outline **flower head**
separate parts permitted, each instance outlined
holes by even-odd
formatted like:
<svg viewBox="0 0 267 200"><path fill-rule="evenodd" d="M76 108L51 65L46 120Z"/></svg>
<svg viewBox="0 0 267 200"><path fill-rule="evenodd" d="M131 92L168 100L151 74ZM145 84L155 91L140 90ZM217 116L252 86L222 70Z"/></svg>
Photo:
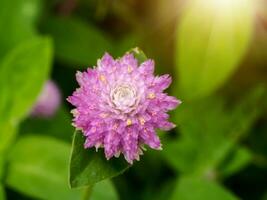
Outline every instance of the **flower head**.
<svg viewBox="0 0 267 200"><path fill-rule="evenodd" d="M49 80L45 83L45 84L34 106L32 109L31 115L35 117L45 117L43 118L51 117L54 115L60 105L61 99L61 94L57 86L53 81Z"/></svg>
<svg viewBox="0 0 267 200"><path fill-rule="evenodd" d="M72 111L74 118L73 123L76 128L81 130L86 138L84 146L86 148L97 147L95 148L104 147L106 159L109 159L114 156L118 157L122 153L127 161L132 164L133 160L139 160L139 157L142 153L142 147L145 144L154 149L161 149L161 143L154 129L159 129L168 130L176 126L168 121L169 116L166 112L175 108L181 102L174 97L170 96L162 92L171 84L171 79L169 75L157 76L153 76L154 68L154 64L153 60L147 60L138 67L138 62L133 55L128 53L121 58L116 60L106 53L94 69L89 69L85 72L78 72L76 77L80 87L67 100L77 108Z"/></svg>

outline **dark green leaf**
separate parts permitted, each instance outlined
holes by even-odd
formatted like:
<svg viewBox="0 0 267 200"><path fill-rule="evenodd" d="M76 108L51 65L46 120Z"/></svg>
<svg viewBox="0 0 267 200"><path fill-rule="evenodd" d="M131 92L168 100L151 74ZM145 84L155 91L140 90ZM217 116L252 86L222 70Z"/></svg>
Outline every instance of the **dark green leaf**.
<svg viewBox="0 0 267 200"><path fill-rule="evenodd" d="M171 200L223 200L237 200L238 198L233 195L228 191L219 185L214 182L211 182L207 180L202 179L184 178L183 178L179 180L179 181L172 197Z"/></svg>
<svg viewBox="0 0 267 200"><path fill-rule="evenodd" d="M113 48L112 53L114 57L119 57L129 50L129 49L133 49L131 48L138 46L139 43L139 39L136 33L134 34L132 34L124 36L123 38L116 41L116 45L113 45Z"/></svg>
<svg viewBox="0 0 267 200"><path fill-rule="evenodd" d="M91 66L96 64L97 59L101 57L105 52L110 50L112 46L111 41L100 31L95 27L78 19L70 18L52 18L45 21L44 27L45 31L53 37L55 44L55 51L56 57L65 63L72 65L76 68L79 67L86 67Z"/></svg>
<svg viewBox="0 0 267 200"><path fill-rule="evenodd" d="M20 139L13 147L9 159L9 164L6 179L8 186L24 194L40 199L60 200L58 199L71 200L80 199L81 191L68 189L68 164L70 148L69 144L60 141L49 137L37 136L31 135L33 136L26 136Z"/></svg>
<svg viewBox="0 0 267 200"><path fill-rule="evenodd" d="M252 154L247 148L243 147L238 147L240 148L235 148L233 152L225 162L223 163L222 164L219 169L220 177L225 178L226 178L239 171L251 162L252 158Z"/></svg>
<svg viewBox="0 0 267 200"><path fill-rule="evenodd" d="M59 139L62 139L66 141L71 142L74 128L72 127L70 123L71 119L70 113L66 111L65 107L61 107L53 117L44 119L42 118L29 118L24 121L20 126L20 133L23 134L27 133L32 132L39 134L47 135L55 137Z"/></svg>
<svg viewBox="0 0 267 200"><path fill-rule="evenodd" d="M253 27L253 1L248 0L224 1L206 1L196 0L189 3L181 20L178 28L177 37L176 53L177 66L179 77L179 87L183 97L187 99L193 99L207 96L223 85L228 78L235 72L248 47L251 38Z"/></svg>
<svg viewBox="0 0 267 200"><path fill-rule="evenodd" d="M114 158L108 161L104 156L102 151L97 152L93 149L84 149L84 143L85 139L80 132L76 132L74 136L72 147L71 159L70 166L70 184L72 188L75 188L87 186L91 186L98 182L102 181L102 180L111 178L117 176L125 171L129 166L124 159L118 159Z"/></svg>
<svg viewBox="0 0 267 200"><path fill-rule="evenodd" d="M248 92L246 96L241 98L237 105L231 107L225 103L223 99L215 98L207 98L193 102L181 105L180 109L176 113L175 119L182 134L180 139L176 141L173 141L166 145L164 151L165 157L174 168L184 173L194 174L200 176L216 176L216 169L231 151L234 146L241 138L246 136L246 133L263 112L266 105L266 99L265 90L261 87L260 87Z"/></svg>
<svg viewBox="0 0 267 200"><path fill-rule="evenodd" d="M6 198L5 199L5 194L3 186L0 184L0 200L5 200Z"/></svg>

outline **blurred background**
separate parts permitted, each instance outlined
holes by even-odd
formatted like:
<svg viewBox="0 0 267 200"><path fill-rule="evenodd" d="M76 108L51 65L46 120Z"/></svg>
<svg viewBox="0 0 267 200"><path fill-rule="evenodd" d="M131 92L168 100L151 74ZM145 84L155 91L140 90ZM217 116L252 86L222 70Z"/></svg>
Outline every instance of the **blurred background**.
<svg viewBox="0 0 267 200"><path fill-rule="evenodd" d="M267 59L267 0L1 0L0 11L0 200L24 200L29 199L68 200L84 199L101 200L215 200L267 200ZM178 125L171 132L158 132L164 144L162 152L147 150L144 156L123 174L110 180L105 180L91 187L71 190L68 184L68 166L74 129L71 125L70 105L65 100L77 86L75 76L76 70L84 70L95 65L98 60L106 51L118 58L134 47L142 49L148 57L156 60L156 75L167 73L173 77L173 85L167 92L183 101L182 105L171 113L171 121Z"/></svg>

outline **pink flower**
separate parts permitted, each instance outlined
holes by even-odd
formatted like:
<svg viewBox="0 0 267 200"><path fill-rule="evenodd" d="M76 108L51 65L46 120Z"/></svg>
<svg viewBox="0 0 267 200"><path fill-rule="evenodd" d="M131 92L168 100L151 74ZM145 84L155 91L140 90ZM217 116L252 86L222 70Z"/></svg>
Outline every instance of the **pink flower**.
<svg viewBox="0 0 267 200"><path fill-rule="evenodd" d="M176 126L168 120L169 116L166 112L173 109L181 102L174 97L170 96L163 92L171 83L171 79L169 75L157 76L153 76L154 68L154 61L150 60L144 61L139 67L137 61L132 54L125 54L122 58L115 60L108 54L106 53L94 69L89 69L85 72L77 72L76 77L80 87L67 100L77 108L72 111L74 116L73 123L76 128L81 130L86 138L84 146L86 148L97 147L95 148L104 147L106 159L109 159L114 156L117 157L122 153L127 161L132 164L134 160L139 160L139 157L142 153L142 148L145 144L154 149L161 150L161 143L154 129L170 130Z"/></svg>
<svg viewBox="0 0 267 200"><path fill-rule="evenodd" d="M61 94L57 86L53 81L49 80L45 83L45 84L32 110L31 115L35 117L40 117L47 118L51 117L55 114L57 110L60 105L61 101Z"/></svg>

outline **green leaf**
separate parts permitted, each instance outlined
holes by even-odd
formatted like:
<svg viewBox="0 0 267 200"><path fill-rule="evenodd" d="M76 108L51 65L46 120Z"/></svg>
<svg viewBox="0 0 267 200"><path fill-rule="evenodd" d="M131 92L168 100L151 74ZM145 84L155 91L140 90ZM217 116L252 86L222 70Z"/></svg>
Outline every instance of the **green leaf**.
<svg viewBox="0 0 267 200"><path fill-rule="evenodd" d="M237 68L247 49L250 42L253 28L253 1L248 0L222 1L214 1L196 0L190 2L182 18L178 27L176 47L176 61L179 77L179 88L184 99L191 99L200 98L209 95L223 85L228 78L234 73Z"/></svg>
<svg viewBox="0 0 267 200"><path fill-rule="evenodd" d="M5 164L4 160L4 156L0 154L0 181L1 181L4 174L4 164Z"/></svg>
<svg viewBox="0 0 267 200"><path fill-rule="evenodd" d="M102 151L97 152L93 149L84 149L84 143L85 139L80 132L75 132L72 147L71 159L70 166L70 177L69 181L72 188L75 188L87 186L92 186L96 183L101 181L107 179L117 176L125 171L129 167L125 160L121 158L118 159L114 158L110 160L106 160Z"/></svg>
<svg viewBox="0 0 267 200"><path fill-rule="evenodd" d="M140 64L147 60L147 56L145 54L140 48L137 47L132 49L128 52L131 53L133 53L136 59L138 60L139 64Z"/></svg>
<svg viewBox="0 0 267 200"><path fill-rule="evenodd" d="M247 148L243 147L239 147L238 149L237 147L225 162L221 164L220 168L219 169L218 168L220 177L225 178L226 178L239 171L242 169L252 161L252 154Z"/></svg>
<svg viewBox="0 0 267 200"><path fill-rule="evenodd" d="M7 152L8 149L15 139L15 138L17 134L17 127L13 124L10 123L5 120L0 119L0 183L5 174L5 166L6 162Z"/></svg>
<svg viewBox="0 0 267 200"><path fill-rule="evenodd" d="M113 200L118 200L119 198L117 194L116 190L114 186L110 180L105 180L95 184L95 186L93 188L92 195L91 193L90 200L106 200L104 199Z"/></svg>
<svg viewBox="0 0 267 200"><path fill-rule="evenodd" d="M44 27L44 31L52 36L54 40L55 44L55 53L57 58L61 61L70 65L73 65L73 67L86 67L90 66L95 65L98 58L102 57L105 52L110 50L112 46L111 41L99 30L95 27L78 19L72 18L52 18L45 21Z"/></svg>
<svg viewBox="0 0 267 200"><path fill-rule="evenodd" d="M40 199L44 199L59 200L59 199L70 200L80 199L81 191L68 189L68 165L70 145L66 143L49 137L29 135L21 138L13 147L9 159L9 165L6 177L6 182L8 186L24 194Z"/></svg>
<svg viewBox="0 0 267 200"><path fill-rule="evenodd" d="M6 120L2 119L4 120L0 122L0 154L4 154L3 157L5 157L5 153L4 153L6 150L8 148L15 138L17 134L17 128L15 124L12 124Z"/></svg>
<svg viewBox="0 0 267 200"><path fill-rule="evenodd" d="M185 178L181 178L183 179L180 179L174 192L172 196L171 200L178 200L176 199L183 200L233 200L237 200L238 198L233 195L228 191L219 185L214 182L202 179Z"/></svg>
<svg viewBox="0 0 267 200"><path fill-rule="evenodd" d="M4 55L11 49L21 42L34 36L36 31L34 26L39 14L41 7L41 0L1 0L0 15L0 58Z"/></svg>
<svg viewBox="0 0 267 200"><path fill-rule="evenodd" d="M265 193L261 199L262 200L267 200L267 192L265 192Z"/></svg>
<svg viewBox="0 0 267 200"><path fill-rule="evenodd" d="M69 112L67 111L65 107L61 107L53 117L44 119L42 118L37 118L35 117L26 119L21 125L20 123L20 133L23 134L31 132L33 132L37 134L47 135L51 136L70 142L72 141L72 137L74 128L73 128L69 122L71 121L71 117Z"/></svg>
<svg viewBox="0 0 267 200"><path fill-rule="evenodd" d="M11 120L11 123L16 123L26 116L29 112L37 97L44 83L48 78L50 70L52 58L52 46L50 38L36 38L22 44L17 47L7 55L0 66L0 92L4 98L0 102L0 116L5 116L5 118Z"/></svg>
<svg viewBox="0 0 267 200"><path fill-rule="evenodd" d="M199 176L206 176L210 178L210 176L216 176L217 169L241 138L246 136L246 134L265 109L267 105L266 102L266 90L260 86L248 92L246 96L242 97L238 103L233 106L229 106L226 101L218 97L214 97L206 98L192 102L187 102L187 105L181 105L174 118L181 132L181 136L179 140L170 141L168 145L166 145L163 152L168 162L177 170L183 173ZM201 116L200 118L195 116Z"/></svg>
<svg viewBox="0 0 267 200"><path fill-rule="evenodd" d="M50 70L52 58L52 46L49 38L36 38L19 45L8 54L0 65L0 92L3 96L0 100L0 116L4 116L6 117L0 120L0 152L7 148L15 136L17 124L26 116L27 116L39 93L44 83L48 78Z"/></svg>
<svg viewBox="0 0 267 200"><path fill-rule="evenodd" d="M112 53L114 57L118 57L122 55L127 51L132 48L138 46L138 45L140 42L140 38L139 38L137 33L131 33L116 41L116 45L113 45L113 48Z"/></svg>
<svg viewBox="0 0 267 200"><path fill-rule="evenodd" d="M5 200L6 198L5 199L5 194L3 186L0 184L0 200Z"/></svg>

